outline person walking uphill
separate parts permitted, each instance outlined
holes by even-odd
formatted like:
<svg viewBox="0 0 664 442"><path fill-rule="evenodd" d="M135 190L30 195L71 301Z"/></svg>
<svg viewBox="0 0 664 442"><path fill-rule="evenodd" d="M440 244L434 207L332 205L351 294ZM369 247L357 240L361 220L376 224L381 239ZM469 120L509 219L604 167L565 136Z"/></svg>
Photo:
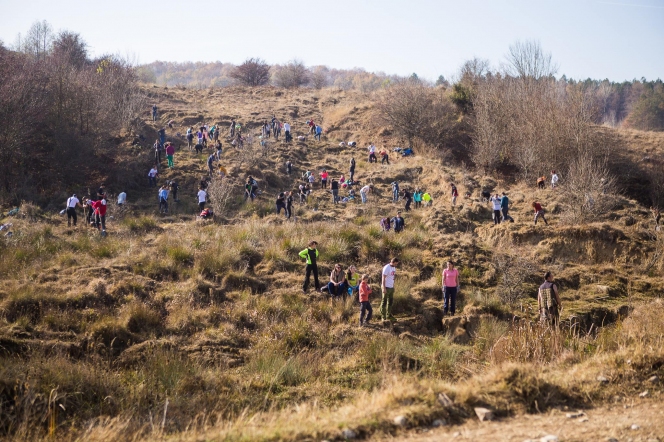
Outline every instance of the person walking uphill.
<svg viewBox="0 0 664 442"><path fill-rule="evenodd" d="M557 285L553 281L553 274L548 270L545 274L545 282L539 287L538 294L538 306L541 320L546 321L554 325L558 325L559 321L559 313L562 308Z"/></svg>
<svg viewBox="0 0 664 442"><path fill-rule="evenodd" d="M455 314L456 299L460 286L459 271L454 268L454 264L452 261L448 261L442 275L442 289L444 301L444 310L443 314L446 315L450 312L453 317Z"/></svg>
<svg viewBox="0 0 664 442"><path fill-rule="evenodd" d="M74 194L69 198L67 199L66 206L66 210L68 226L71 226L71 222L73 218L73 222L74 228L77 223L77 219L76 206L82 207L78 198L76 194Z"/></svg>
<svg viewBox="0 0 664 442"><path fill-rule="evenodd" d="M167 142L166 144L165 151L167 159L168 167L172 169L173 167L173 158L175 150L174 146L171 142Z"/></svg>
<svg viewBox="0 0 664 442"><path fill-rule="evenodd" d="M508 214L509 210L509 199L505 192L503 192L502 195L501 200L502 220L503 222L507 222L508 220L513 223L514 219Z"/></svg>
<svg viewBox="0 0 664 442"><path fill-rule="evenodd" d="M312 272L314 277L314 282L316 291L320 291L320 285L318 275L317 259L319 255L317 248L318 243L315 241L311 241L306 249L302 250L299 254L300 257L306 260L305 278L302 289L306 295L309 284Z"/></svg>
<svg viewBox="0 0 664 442"><path fill-rule="evenodd" d="M382 297L380 307L381 316L383 321L389 320L390 321L397 321L392 314L392 308L394 293L394 287L396 275L396 270L400 262L398 258L392 258L390 262L382 268L382 284L381 282Z"/></svg>
<svg viewBox="0 0 664 442"><path fill-rule="evenodd" d="M531 203L535 213L534 218L534 222L535 226L537 224L537 220L541 217L544 221L547 226L549 224L544 216L544 211L540 203L535 201L535 202Z"/></svg>
<svg viewBox="0 0 664 442"><path fill-rule="evenodd" d="M354 157L351 157L350 163L350 167L349 172L350 172L350 176L349 178L352 183L353 181L355 171L356 163Z"/></svg>

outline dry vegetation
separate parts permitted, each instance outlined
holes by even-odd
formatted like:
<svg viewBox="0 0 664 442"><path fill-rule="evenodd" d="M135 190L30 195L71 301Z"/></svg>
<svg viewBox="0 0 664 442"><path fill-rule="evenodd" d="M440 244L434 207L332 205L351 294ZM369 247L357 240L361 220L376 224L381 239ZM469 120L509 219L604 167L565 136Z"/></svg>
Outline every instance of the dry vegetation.
<svg viewBox="0 0 664 442"><path fill-rule="evenodd" d="M538 190L514 171L484 175L440 153L456 143L431 144L432 137L465 137L472 114L456 113L450 91L439 89L422 94L424 106L436 105L441 119L426 122L414 136L380 113L380 102L396 90L377 96L335 89L288 90L266 87L197 90L150 87L143 92L160 107L160 121L137 121L135 132L118 137L118 156L148 172L156 130L171 119L176 126L167 133L179 145L173 170L163 170L159 181L178 179L180 203L171 202L170 215L159 215L154 194L139 178L129 189L129 207L110 206L107 238L84 226L68 229L56 212L24 202L12 229L14 236L0 239L0 435L16 439L113 440L170 438L181 440L299 440L342 439L345 428L362 437L387 436L430 425L438 418L455 425L472 418L474 406L491 407L499 418L569 407L590 407L609 402L629 403L647 388L651 397L661 399L661 385L647 381L652 375L664 376L663 338L664 242L645 207L611 187L591 187L599 178L611 178L612 163L579 170L557 190ZM331 303L323 294L301 293L303 264L296 254L313 238L320 242L320 278L325 281L334 263L352 264L371 276L375 294L381 267L391 256L402 259L395 295L396 323L357 328L358 307L351 301ZM195 190L206 169L207 154L191 153L177 133L205 121L225 128L238 117L244 132L258 140L260 123L273 115L294 125L295 142L247 143L243 153L225 143L221 161L228 171L228 182L213 181L211 193L217 216L214 221L195 220ZM376 186L368 204L334 204L328 191L316 189L304 205L295 204L291 222L275 214L274 201L280 191L296 189L302 171L327 169L334 180L346 172L351 155L357 159L356 179ZM433 195L434 206L408 211L404 233L382 233L377 221L404 206L391 202L390 183L397 178L403 188L420 187ZM553 271L562 289L562 327L554 330L537 322L536 295L544 269ZM611 135L630 143L623 156L637 169L651 164L639 158L662 154L661 136L611 130ZM462 287L456 318L443 318L440 288L441 264L451 257L461 271ZM339 141L373 142L391 147L418 137L416 157L402 158L392 153L390 165L368 164L364 148L339 147ZM509 193L515 222L492 227L490 206L480 198L484 190ZM262 193L254 203L244 203L241 184L249 173L257 179ZM297 141L310 117L325 127L323 141ZM542 201L550 224L533 226L531 201ZM569 197L584 186L596 205ZM456 206L450 205L449 182L456 182L460 196ZM582 135L605 132L583 119ZM125 182L109 176L109 192L118 193ZM393 424L396 415L406 416L405 428ZM514 145L523 147L536 138L531 134ZM287 159L295 165L291 177L284 172ZM635 189L635 182L619 181L620 185ZM140 133L147 141L134 143Z"/></svg>

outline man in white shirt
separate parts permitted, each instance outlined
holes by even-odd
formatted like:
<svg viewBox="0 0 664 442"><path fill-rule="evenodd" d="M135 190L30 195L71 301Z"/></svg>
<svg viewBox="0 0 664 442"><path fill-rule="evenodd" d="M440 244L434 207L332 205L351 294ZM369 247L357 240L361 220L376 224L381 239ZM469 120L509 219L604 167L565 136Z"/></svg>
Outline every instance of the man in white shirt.
<svg viewBox="0 0 664 442"><path fill-rule="evenodd" d="M198 194L199 210L202 211L204 210L206 201L207 195L206 191L202 188L199 188Z"/></svg>
<svg viewBox="0 0 664 442"><path fill-rule="evenodd" d="M556 187L559 180L559 177L555 170L554 169L551 173L552 178L551 179L551 183L552 189Z"/></svg>
<svg viewBox="0 0 664 442"><path fill-rule="evenodd" d="M372 187L371 185L367 185L363 187L362 187L360 191L360 194L363 205L364 204L367 202L367 195L372 191Z"/></svg>
<svg viewBox="0 0 664 442"><path fill-rule="evenodd" d="M372 142L368 148L369 153L369 157L368 159L370 163L375 162L377 162L377 157L376 159L375 151L376 149L374 144Z"/></svg>
<svg viewBox="0 0 664 442"><path fill-rule="evenodd" d="M290 124L288 123L283 123L283 126L285 134L285 140L286 142L290 142L292 139L291 135L290 134Z"/></svg>
<svg viewBox="0 0 664 442"><path fill-rule="evenodd" d="M388 320L393 322L397 319L391 314L394 292L394 287L396 274L396 270L400 263L399 258L392 258L390 262L382 268L382 284L381 282L382 297L380 307L380 311L383 321Z"/></svg>
<svg viewBox="0 0 664 442"><path fill-rule="evenodd" d="M490 201L492 205L493 211L493 213L494 225L499 224L501 219L501 199L499 195L495 194L494 196L490 198Z"/></svg>
<svg viewBox="0 0 664 442"><path fill-rule="evenodd" d="M158 173L157 165L154 165L152 169L150 170L148 174L149 182L149 187L155 187L156 185L156 177Z"/></svg>
<svg viewBox="0 0 664 442"><path fill-rule="evenodd" d="M120 207L121 206L126 203L126 200L127 196L125 191L124 190L118 195L118 199L117 203Z"/></svg>
<svg viewBox="0 0 664 442"><path fill-rule="evenodd" d="M68 222L68 226L71 226L71 221L73 217L73 225L76 226L77 222L77 214L75 210L76 206L82 207L78 198L76 194L74 194L69 198L67 199L66 208L67 218Z"/></svg>

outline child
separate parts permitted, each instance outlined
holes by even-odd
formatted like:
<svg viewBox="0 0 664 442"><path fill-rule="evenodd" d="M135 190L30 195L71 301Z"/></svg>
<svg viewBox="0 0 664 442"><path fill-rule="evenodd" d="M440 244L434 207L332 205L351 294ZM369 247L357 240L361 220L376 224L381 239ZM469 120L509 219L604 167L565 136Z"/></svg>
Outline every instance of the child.
<svg viewBox="0 0 664 442"><path fill-rule="evenodd" d="M372 307L369 300L369 296L372 291L368 283L369 278L367 274L363 274L361 278L359 289L359 300L361 305L360 310L360 326L365 326L371 320L372 316ZM365 317L365 312L366 314L366 320Z"/></svg>

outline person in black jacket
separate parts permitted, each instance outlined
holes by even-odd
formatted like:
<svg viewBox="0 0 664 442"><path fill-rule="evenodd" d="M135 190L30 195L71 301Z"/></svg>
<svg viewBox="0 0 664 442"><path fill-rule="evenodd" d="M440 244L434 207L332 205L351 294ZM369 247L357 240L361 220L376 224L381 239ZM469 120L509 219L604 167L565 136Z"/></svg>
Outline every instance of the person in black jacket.
<svg viewBox="0 0 664 442"><path fill-rule="evenodd" d="M397 233L402 232L405 227L405 223L403 218L401 215L401 211L397 211L397 216L392 219L392 222L394 226L394 230L396 234Z"/></svg>

